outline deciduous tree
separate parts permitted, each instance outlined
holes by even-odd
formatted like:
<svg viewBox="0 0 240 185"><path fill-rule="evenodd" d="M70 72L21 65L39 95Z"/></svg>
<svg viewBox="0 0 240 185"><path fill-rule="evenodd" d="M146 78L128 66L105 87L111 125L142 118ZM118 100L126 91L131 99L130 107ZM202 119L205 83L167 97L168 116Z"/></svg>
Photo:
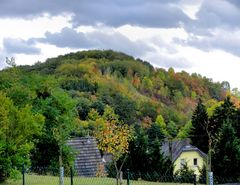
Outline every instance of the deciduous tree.
<svg viewBox="0 0 240 185"><path fill-rule="evenodd" d="M30 157L29 155L30 151L34 146L34 136L41 134L42 127L44 122L44 117L40 114L36 114L32 113L32 109L31 106L27 105L25 107L19 108L15 106L10 98L6 97L6 95L0 91L0 105L1 103L0 112L0 129L1 127L0 134L0 182L17 172L20 173L20 170L23 163L26 165L30 165Z"/></svg>
<svg viewBox="0 0 240 185"><path fill-rule="evenodd" d="M123 123L119 121L113 110L108 106L105 109L104 117L105 119L105 124L103 128L95 132L95 135L98 141L98 145L99 149L106 153L108 153L112 154L112 159L115 167L116 173L116 177L117 185L119 184L119 179L121 170L125 160L123 160L122 164L118 167L117 162L120 158L121 157L128 152L129 144L133 137L132 136L132 130L128 125Z"/></svg>

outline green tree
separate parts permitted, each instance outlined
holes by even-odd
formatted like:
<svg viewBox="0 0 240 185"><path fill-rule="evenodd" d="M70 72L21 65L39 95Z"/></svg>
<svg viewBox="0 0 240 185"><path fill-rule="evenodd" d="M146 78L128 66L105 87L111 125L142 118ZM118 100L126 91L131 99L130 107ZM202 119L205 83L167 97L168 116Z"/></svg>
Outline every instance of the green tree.
<svg viewBox="0 0 240 185"><path fill-rule="evenodd" d="M184 164L181 169L177 170L175 174L177 182L184 183L190 183L194 182L194 170L190 169L187 165L188 164Z"/></svg>
<svg viewBox="0 0 240 185"><path fill-rule="evenodd" d="M143 91L151 94L153 89L153 83L150 78L145 76L142 81L142 87Z"/></svg>
<svg viewBox="0 0 240 185"><path fill-rule="evenodd" d="M156 171L162 174L169 175L173 174L172 173L173 168L171 163L162 153L161 149L162 143L165 137L165 136L158 124L154 123L153 123L147 132L148 138L147 156L147 160L148 166L147 168L149 172L154 172Z"/></svg>
<svg viewBox="0 0 240 185"><path fill-rule="evenodd" d="M222 176L227 177L230 179L232 178L232 180L235 179L235 180L240 177L239 167L240 165L240 139L234 127L232 121L228 119L228 120L225 121L220 129L220 136L218 140L216 141L216 145L214 150L213 159L213 169L216 175L220 177Z"/></svg>
<svg viewBox="0 0 240 185"><path fill-rule="evenodd" d="M182 127L180 129L177 135L177 138L184 139L189 138L192 131L192 126L193 128L191 120L189 121Z"/></svg>
<svg viewBox="0 0 240 185"><path fill-rule="evenodd" d="M137 172L144 173L148 167L149 165L147 162L148 158L147 154L148 138L148 137L145 130L141 127L138 125L136 125L134 129L134 136L132 141L130 142L129 147L129 152L127 156L126 163L127 168L129 168L131 172Z"/></svg>
<svg viewBox="0 0 240 185"><path fill-rule="evenodd" d="M237 110L235 106L233 104L229 96L228 96L221 105L221 106L216 107L216 108L211 118L210 119L211 126L212 128L212 132L216 134L218 133L219 128L221 128L224 122L229 119L230 120L237 120Z"/></svg>
<svg viewBox="0 0 240 185"><path fill-rule="evenodd" d="M213 160L212 165L216 175L220 176L224 174L234 178L239 177L238 171L236 168L239 164L240 159L239 154L239 139L238 129L239 124L238 120L239 114L238 116L238 111L231 101L228 96L221 105L217 107L213 113L212 117L210 119L211 130L211 134L213 137L213 147L212 156ZM221 160L221 162L218 161Z"/></svg>
<svg viewBox="0 0 240 185"><path fill-rule="evenodd" d="M28 104L30 105L34 99L35 97L36 99L36 93L33 91L32 91L27 87L23 85L21 85L17 83L18 84L13 84L15 85L11 87L6 90L7 94L7 96L11 98L11 100L15 103L13 104L19 107L23 107L27 105Z"/></svg>
<svg viewBox="0 0 240 185"><path fill-rule="evenodd" d="M152 105L154 104L148 101L143 101L145 102L141 102L139 108L140 106L141 118L147 117L151 118L152 121L156 120L157 116L158 116L155 105Z"/></svg>
<svg viewBox="0 0 240 185"><path fill-rule="evenodd" d="M162 115L158 115L155 122L156 122L156 124L160 129L162 133L166 136L168 136L169 135L167 130L167 126L164 119Z"/></svg>
<svg viewBox="0 0 240 185"><path fill-rule="evenodd" d="M65 165L69 165L72 159L68 149L65 144L71 133L75 130L74 128L75 126L74 121L76 117L76 103L67 93L60 89L53 89L46 98L40 98L36 99L35 104L35 110L39 112L45 116L45 123L43 127L43 135L37 139L40 141L37 144L35 149L32 153L33 166L45 166L43 167L52 166L57 167L59 162L58 156L62 156L64 161Z"/></svg>
<svg viewBox="0 0 240 185"><path fill-rule="evenodd" d="M77 106L76 106L79 117L82 120L86 120L88 114L91 109L91 101L89 99L82 97L81 96L78 100Z"/></svg>
<svg viewBox="0 0 240 185"><path fill-rule="evenodd" d="M204 152L207 153L209 148L208 149L208 144L209 138L207 133L208 131L208 117L206 109L204 105L203 104L201 99L200 98L197 106L193 114L192 119L192 125L193 127L191 131L190 136L192 143L192 144L200 149Z"/></svg>
<svg viewBox="0 0 240 185"><path fill-rule="evenodd" d="M40 114L36 114L32 113L32 109L31 106L27 105L21 108L17 108L13 103L11 99L7 98L4 93L0 92L0 100L1 104L0 111L0 129L1 127L0 134L0 181L4 181L4 180L17 172L20 173L20 170L23 163L26 165L30 165L30 158L29 154L31 149L33 149L34 145L34 136L41 135L41 132L44 121L44 117Z"/></svg>
<svg viewBox="0 0 240 185"><path fill-rule="evenodd" d="M147 180L158 180L158 175L151 177L150 177L145 174L152 174L157 172L157 174L168 175L172 175L173 173L173 166L170 160L163 155L161 150L162 142L164 138L164 134L162 132L160 126L155 123L153 123L150 128L146 130L146 129L140 126L136 125L135 127L134 138L130 145L128 156L126 161L127 165L126 165L130 170L130 171L134 173L134 178L139 178Z"/></svg>
<svg viewBox="0 0 240 185"><path fill-rule="evenodd" d="M167 125L167 130L168 134L171 138L175 138L177 136L178 130L176 123L170 120Z"/></svg>
<svg viewBox="0 0 240 185"><path fill-rule="evenodd" d="M116 93L113 97L113 103L112 107L113 107L116 114L119 115L119 119L125 123L131 125L129 124L134 124L136 120L136 103L128 98L118 93Z"/></svg>

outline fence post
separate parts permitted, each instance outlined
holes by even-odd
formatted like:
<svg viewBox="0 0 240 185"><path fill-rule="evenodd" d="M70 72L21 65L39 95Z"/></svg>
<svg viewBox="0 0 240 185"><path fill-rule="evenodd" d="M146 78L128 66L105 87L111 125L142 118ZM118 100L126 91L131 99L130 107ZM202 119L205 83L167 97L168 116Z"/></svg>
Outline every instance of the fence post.
<svg viewBox="0 0 240 185"><path fill-rule="evenodd" d="M71 166L70 171L71 183L71 185L73 185L73 168Z"/></svg>
<svg viewBox="0 0 240 185"><path fill-rule="evenodd" d="M127 185L130 185L130 173L128 168L127 171Z"/></svg>
<svg viewBox="0 0 240 185"><path fill-rule="evenodd" d="M23 182L22 180L23 185L25 185L25 168L23 163L22 165L22 178Z"/></svg>
<svg viewBox="0 0 240 185"><path fill-rule="evenodd" d="M64 185L64 167L62 166L60 166L60 174L59 179L60 177L59 181L59 185Z"/></svg>
<svg viewBox="0 0 240 185"><path fill-rule="evenodd" d="M196 174L194 174L194 185L196 185L197 181Z"/></svg>
<svg viewBox="0 0 240 185"><path fill-rule="evenodd" d="M214 183L213 172L209 172L209 178L208 176L209 179L209 183L208 181L209 185L213 185Z"/></svg>

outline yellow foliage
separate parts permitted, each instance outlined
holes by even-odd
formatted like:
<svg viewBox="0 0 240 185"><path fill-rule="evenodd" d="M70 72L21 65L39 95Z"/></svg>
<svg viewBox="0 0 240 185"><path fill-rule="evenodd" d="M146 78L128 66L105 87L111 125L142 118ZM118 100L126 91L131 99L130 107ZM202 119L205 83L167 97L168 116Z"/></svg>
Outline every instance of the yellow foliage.
<svg viewBox="0 0 240 185"><path fill-rule="evenodd" d="M76 128L80 128L78 127L84 128L88 128L89 123L87 122L89 121L83 121L77 118L76 117L75 122Z"/></svg>
<svg viewBox="0 0 240 185"><path fill-rule="evenodd" d="M206 104L207 112L209 117L211 117L212 116L214 112L217 107L221 106L222 103L223 105L223 101L217 102L216 100L212 99L211 99L207 101Z"/></svg>
<svg viewBox="0 0 240 185"><path fill-rule="evenodd" d="M113 121L109 122L105 122L105 124L106 126L100 130L95 132L95 135L98 141L98 145L99 149L107 153L111 153L113 156L113 160L116 161L120 158L123 154L128 152L129 142L133 139L132 132L132 128L125 124L119 123L114 122L116 121Z"/></svg>

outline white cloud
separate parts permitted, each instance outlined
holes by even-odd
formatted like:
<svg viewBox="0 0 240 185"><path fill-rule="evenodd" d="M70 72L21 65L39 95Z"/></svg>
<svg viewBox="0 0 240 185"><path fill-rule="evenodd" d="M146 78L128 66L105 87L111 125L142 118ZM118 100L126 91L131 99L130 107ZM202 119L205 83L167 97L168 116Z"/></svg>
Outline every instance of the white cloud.
<svg viewBox="0 0 240 185"><path fill-rule="evenodd" d="M187 70L187 69L191 68L192 64L183 57L177 55L173 55L173 56L168 54L164 54L160 52L157 52L148 54L145 56L145 60L150 61L151 61L151 64L155 66L155 67L168 69L168 68L172 67L177 71Z"/></svg>
<svg viewBox="0 0 240 185"><path fill-rule="evenodd" d="M65 48L59 48L53 45L45 44L36 44L36 47L41 48L41 55L29 55L21 54L15 55L15 60L17 65L31 65L37 62L46 62L44 61L48 58L57 57L57 56L67 54L67 53L79 51L80 50Z"/></svg>
<svg viewBox="0 0 240 185"><path fill-rule="evenodd" d="M230 82L232 88L233 87L240 87L239 75L240 63L240 58L231 54L228 53L220 50L216 50L207 52L197 49L189 47L179 47L178 49L180 54L181 53L184 57L185 55L186 60L191 61L192 67L185 70L192 73L196 73L196 72L214 80L215 82L217 81L221 82L222 81L226 81Z"/></svg>
<svg viewBox="0 0 240 185"><path fill-rule="evenodd" d="M26 20L17 18L11 18L13 19L7 18L0 18L0 23L1 27L0 32L0 45L4 44L3 43L3 39L8 37L9 38L20 38L25 40L34 37L43 37L46 31L53 33L58 31L65 27L69 27L72 25L69 23L70 17L70 15L61 15L53 17L48 16L46 15L47 16L38 17L34 19L30 20Z"/></svg>
<svg viewBox="0 0 240 185"><path fill-rule="evenodd" d="M0 70L7 66L5 62L6 58L6 55L4 51L0 48Z"/></svg>
<svg viewBox="0 0 240 185"><path fill-rule="evenodd" d="M193 0L195 1L189 0L181 0L178 5L180 6L184 13L188 15L190 18L195 20L196 18L197 20L196 13L198 12L199 8L201 5L203 1L204 0Z"/></svg>

